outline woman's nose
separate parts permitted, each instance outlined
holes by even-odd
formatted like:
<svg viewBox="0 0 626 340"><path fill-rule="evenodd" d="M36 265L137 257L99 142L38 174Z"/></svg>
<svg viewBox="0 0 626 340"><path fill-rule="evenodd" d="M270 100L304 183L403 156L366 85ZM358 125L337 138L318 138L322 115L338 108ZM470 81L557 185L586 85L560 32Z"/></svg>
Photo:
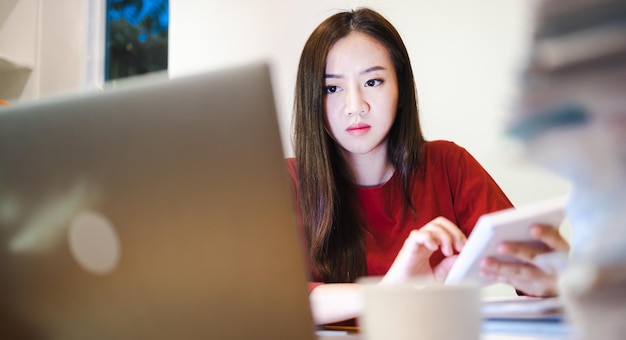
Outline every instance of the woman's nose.
<svg viewBox="0 0 626 340"><path fill-rule="evenodd" d="M369 107L364 97L359 88L353 88L347 91L346 102L346 113L350 116L355 114L364 115L369 111Z"/></svg>

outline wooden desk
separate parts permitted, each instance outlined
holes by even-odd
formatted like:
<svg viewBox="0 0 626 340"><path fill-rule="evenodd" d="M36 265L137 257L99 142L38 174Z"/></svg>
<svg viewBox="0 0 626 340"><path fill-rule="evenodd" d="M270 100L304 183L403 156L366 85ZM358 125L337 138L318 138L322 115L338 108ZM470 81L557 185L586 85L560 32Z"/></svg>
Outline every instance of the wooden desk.
<svg viewBox="0 0 626 340"><path fill-rule="evenodd" d="M574 335L570 325L560 322L532 321L484 321L480 340L574 340ZM318 331L318 340L365 340L357 333L343 331Z"/></svg>

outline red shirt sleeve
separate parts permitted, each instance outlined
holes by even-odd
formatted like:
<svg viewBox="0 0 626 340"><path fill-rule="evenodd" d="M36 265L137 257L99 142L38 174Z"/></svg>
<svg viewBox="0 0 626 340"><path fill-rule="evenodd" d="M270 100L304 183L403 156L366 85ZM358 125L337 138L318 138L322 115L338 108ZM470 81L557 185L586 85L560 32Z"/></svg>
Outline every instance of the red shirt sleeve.
<svg viewBox="0 0 626 340"><path fill-rule="evenodd" d="M480 216L484 214L512 207L512 203L495 181L473 156L465 149L452 142L446 141L433 141L426 144L425 164L426 168L425 179L425 188L427 195L433 195L430 201L422 202L423 206L429 207L433 218L438 211L441 216L447 217L452 221L463 231L465 235L469 236ZM431 265L435 266L443 259L443 255L438 250L431 258Z"/></svg>
<svg viewBox="0 0 626 340"><path fill-rule="evenodd" d="M513 205L505 194L495 181L470 153L458 146L458 156L456 161L452 165L452 178L450 178L452 187L455 192L454 197L454 208L458 221L459 225L466 234L470 233L480 216L484 214L512 207Z"/></svg>

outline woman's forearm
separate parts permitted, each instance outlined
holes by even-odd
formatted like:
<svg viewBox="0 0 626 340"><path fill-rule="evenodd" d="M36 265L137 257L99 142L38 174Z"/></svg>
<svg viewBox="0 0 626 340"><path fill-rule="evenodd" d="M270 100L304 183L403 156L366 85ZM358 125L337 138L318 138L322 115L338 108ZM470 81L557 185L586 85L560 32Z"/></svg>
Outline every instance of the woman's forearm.
<svg viewBox="0 0 626 340"><path fill-rule="evenodd" d="M362 288L359 284L345 283L337 283L335 284L323 284L313 289L309 296L314 322L319 325L338 322L358 317L361 313L364 307Z"/></svg>

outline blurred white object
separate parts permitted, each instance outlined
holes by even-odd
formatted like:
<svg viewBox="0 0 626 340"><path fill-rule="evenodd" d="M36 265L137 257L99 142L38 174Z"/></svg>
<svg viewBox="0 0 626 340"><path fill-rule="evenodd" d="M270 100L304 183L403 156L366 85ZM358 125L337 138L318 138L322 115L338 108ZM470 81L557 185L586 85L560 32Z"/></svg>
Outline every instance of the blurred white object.
<svg viewBox="0 0 626 340"><path fill-rule="evenodd" d="M565 210L572 232L570 262L560 277L560 292L568 314L583 340L623 340L626 330L626 268L626 0L547 0L538 2L535 34L532 41L529 62L525 73L519 110L510 125L510 134L524 140L528 158L568 180L573 188Z"/></svg>
<svg viewBox="0 0 626 340"><path fill-rule="evenodd" d="M480 286L470 284L444 285L428 280L415 280L404 283L394 283L390 284L380 283L375 279L361 281L363 287L365 306L364 310L358 321L364 340L411 340L415 339L430 340L479 340L481 324L481 309ZM454 320L454 326L450 325L450 320Z"/></svg>
<svg viewBox="0 0 626 340"><path fill-rule="evenodd" d="M611 265L601 265L590 262L579 262L569 268L561 278L560 283L563 300L566 304L566 308L573 325L576 327L579 339L588 340L600 339L605 340L622 340L626 332L626 297L624 293L626 289L626 263Z"/></svg>

